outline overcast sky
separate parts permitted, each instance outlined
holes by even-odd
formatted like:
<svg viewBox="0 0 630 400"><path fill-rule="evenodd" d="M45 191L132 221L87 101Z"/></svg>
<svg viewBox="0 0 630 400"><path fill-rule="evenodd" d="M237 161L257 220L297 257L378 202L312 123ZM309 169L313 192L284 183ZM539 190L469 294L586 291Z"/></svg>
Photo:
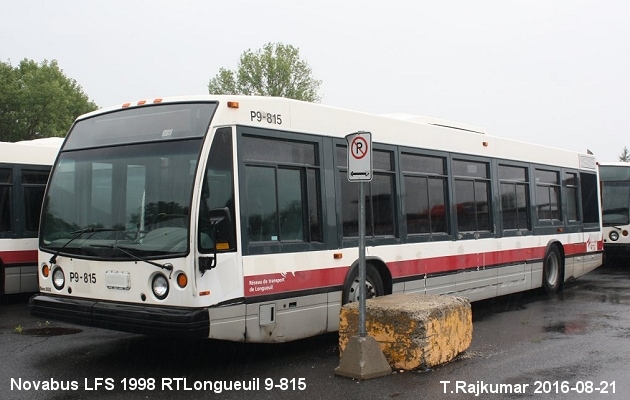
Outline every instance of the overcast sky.
<svg viewBox="0 0 630 400"><path fill-rule="evenodd" d="M256 51L268 42L281 42L299 48L301 58L311 66L314 78L321 80L322 104L375 113L409 113L463 122L485 128L489 134L579 151L591 150L600 161L616 161L626 145L630 148L630 129L627 121L630 109L630 0L521 0L438 0L372 1L368 0L186 1L175 0L119 1L22 0L4 2L0 14L0 60L16 65L24 58L40 61L56 59L66 75L76 80L94 103L103 107L140 99L174 95L207 94L207 83L223 67L235 70L240 54L249 49Z"/></svg>

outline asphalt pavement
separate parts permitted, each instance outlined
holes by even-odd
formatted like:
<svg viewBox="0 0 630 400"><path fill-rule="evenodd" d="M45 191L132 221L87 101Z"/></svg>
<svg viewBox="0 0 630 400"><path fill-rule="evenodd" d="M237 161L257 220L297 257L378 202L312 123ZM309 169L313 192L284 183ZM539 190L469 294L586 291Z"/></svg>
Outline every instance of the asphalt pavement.
<svg viewBox="0 0 630 400"><path fill-rule="evenodd" d="M425 398L468 399L530 398L551 399L630 399L630 263L619 262L598 269L565 287L561 294L550 296L534 291L473 303L473 342L469 349L447 364L425 371L395 371L389 376L362 381L337 376L334 372L339 363L338 336L331 334L286 344L268 345L162 339L46 321L30 316L25 298L8 298L0 307L0 399L247 399L421 399Z"/></svg>

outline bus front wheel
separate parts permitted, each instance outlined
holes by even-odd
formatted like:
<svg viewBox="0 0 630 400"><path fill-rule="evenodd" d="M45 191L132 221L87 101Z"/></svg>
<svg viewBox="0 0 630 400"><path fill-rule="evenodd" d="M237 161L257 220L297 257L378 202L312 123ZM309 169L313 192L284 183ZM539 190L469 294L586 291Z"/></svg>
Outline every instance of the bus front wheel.
<svg viewBox="0 0 630 400"><path fill-rule="evenodd" d="M552 294L557 292L561 289L562 283L562 258L557 246L550 246L545 256L543 264L543 289L548 294Z"/></svg>
<svg viewBox="0 0 630 400"><path fill-rule="evenodd" d="M372 264L366 264L366 274L365 287L366 299L384 295L384 288L382 279L377 269ZM354 269L350 278L344 286L342 304L359 301L360 284L359 273L359 269L358 267Z"/></svg>

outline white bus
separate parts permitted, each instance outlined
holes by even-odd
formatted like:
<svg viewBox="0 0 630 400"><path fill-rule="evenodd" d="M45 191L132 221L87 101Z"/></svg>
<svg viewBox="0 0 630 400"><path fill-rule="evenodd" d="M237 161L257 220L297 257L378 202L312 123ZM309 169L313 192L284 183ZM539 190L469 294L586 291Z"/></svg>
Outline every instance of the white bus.
<svg viewBox="0 0 630 400"><path fill-rule="evenodd" d="M607 256L612 257L616 257L625 255L630 257L630 234L630 163L624 162L609 162L605 163L599 163L599 171L602 190L602 216L604 247Z"/></svg>
<svg viewBox="0 0 630 400"><path fill-rule="evenodd" d="M38 233L40 212L45 188L51 167L63 140L62 138L46 138L14 143L0 142L0 299L5 294L32 293L38 292L37 263Z"/></svg>
<svg viewBox="0 0 630 400"><path fill-rule="evenodd" d="M372 132L373 179L366 187L366 292L369 297L401 292L463 295L472 301L543 287L550 293L559 290L565 281L585 274L602 264L603 249L597 168L593 156L497 138L471 126L419 117L373 115L286 99L251 96L201 96L144 101L101 110L79 117L71 129L54 168L47 191L40 232L39 269L40 294L31 299L32 315L74 323L145 334L203 337L246 342L283 342L338 330L340 306L358 298L358 185L347 180L346 134L358 131Z"/></svg>

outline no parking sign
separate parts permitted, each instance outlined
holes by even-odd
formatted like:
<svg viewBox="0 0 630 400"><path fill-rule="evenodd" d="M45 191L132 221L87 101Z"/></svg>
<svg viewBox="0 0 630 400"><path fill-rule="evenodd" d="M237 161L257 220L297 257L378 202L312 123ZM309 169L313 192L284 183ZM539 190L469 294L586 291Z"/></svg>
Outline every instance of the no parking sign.
<svg viewBox="0 0 630 400"><path fill-rule="evenodd" d="M372 181L372 152L371 133L361 131L350 134L345 137L348 145L348 181Z"/></svg>

